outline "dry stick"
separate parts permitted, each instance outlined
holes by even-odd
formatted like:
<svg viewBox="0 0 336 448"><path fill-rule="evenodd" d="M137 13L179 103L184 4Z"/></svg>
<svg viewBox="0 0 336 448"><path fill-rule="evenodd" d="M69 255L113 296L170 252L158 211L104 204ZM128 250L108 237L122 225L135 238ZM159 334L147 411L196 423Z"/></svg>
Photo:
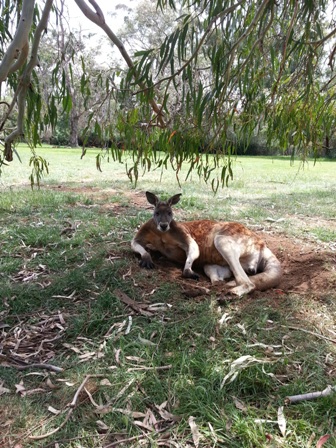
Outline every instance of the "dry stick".
<svg viewBox="0 0 336 448"><path fill-rule="evenodd" d="M290 329L295 330L301 331L323 339L331 342L336 343L336 340L328 337L321 334L316 333L302 328L289 325L281 325L281 327Z"/></svg>
<svg viewBox="0 0 336 448"><path fill-rule="evenodd" d="M130 441L140 440L146 437L148 435L142 434L141 435L135 436L125 439L120 440L116 442L113 442L105 446L104 448L111 448L119 445L123 443L132 442Z"/></svg>
<svg viewBox="0 0 336 448"><path fill-rule="evenodd" d="M40 440L48 437L54 434L64 427L67 422L71 416L75 408L80 393L83 389L87 381L91 378L98 378L106 376L102 374L96 374L94 375L87 375L77 390L71 403L68 405L70 409L68 411L65 419L61 424L61 425L48 433L36 436L29 436L30 441L31 440Z"/></svg>
<svg viewBox="0 0 336 448"><path fill-rule="evenodd" d="M58 443L60 444L64 444L65 442L80 441L78 440L88 439L88 435L83 435L85 436L80 436L64 439L59 440ZM43 448L55 448L55 442L53 441L44 446ZM102 434L90 434L89 437L94 438L102 438L105 436ZM117 434L119 434L118 432Z"/></svg>
<svg viewBox="0 0 336 448"><path fill-rule="evenodd" d="M291 404L305 400L310 400L322 397L328 396L335 392L336 391L336 387L329 385L328 384L327 388L322 391L308 393L291 396L287 396L285 399L285 403L287 404Z"/></svg>
<svg viewBox="0 0 336 448"><path fill-rule="evenodd" d="M129 368L128 367L127 372L135 371L139 371L156 370L168 370L172 368L172 365L166 365L164 366L150 367L146 366L138 367Z"/></svg>
<svg viewBox="0 0 336 448"><path fill-rule="evenodd" d="M95 401L93 398L92 394L84 387L84 391L85 391L91 403L97 408L99 408L99 406Z"/></svg>
<svg viewBox="0 0 336 448"><path fill-rule="evenodd" d="M45 416L44 418L43 416L42 422L40 419L39 423L34 425L33 427L29 428L25 434L22 434L18 436L18 439L16 439L16 443L22 442L30 437L30 436L34 431L39 429L40 427L41 429L42 424L48 420L50 418ZM20 444L19 446L21 446Z"/></svg>
<svg viewBox="0 0 336 448"><path fill-rule="evenodd" d="M12 359L9 357L5 355L0 354L0 362L8 362L8 365L4 364L2 364L2 366L7 367L11 367L15 368L19 370L24 370L29 368L44 369L53 371L57 373L63 372L64 369L60 367L49 364L40 363L24 364L22 361L22 364L19 364L20 361L15 360L17 359Z"/></svg>
<svg viewBox="0 0 336 448"><path fill-rule="evenodd" d="M187 286L190 288L194 289L198 289L202 291L206 294L210 293L211 290L209 288L201 286L184 281L180 281L180 284Z"/></svg>
<svg viewBox="0 0 336 448"><path fill-rule="evenodd" d="M94 378L103 378L107 375L101 374L95 374L91 375L87 375L77 390L72 401L69 405L69 407L73 408L75 407L77 403L78 397L80 393L89 379Z"/></svg>
<svg viewBox="0 0 336 448"><path fill-rule="evenodd" d="M52 371L58 373L60 373L64 371L64 369L60 367L49 364L37 363L32 363L34 364L23 365L19 365L11 364L7 367L13 367L19 370L23 370L32 368L35 369L44 369Z"/></svg>
<svg viewBox="0 0 336 448"><path fill-rule="evenodd" d="M129 296L120 290L116 289L114 291L115 296L120 300L131 308L138 313L148 317L153 316L154 313L148 310L145 309L149 308L147 304L139 303L130 298Z"/></svg>
<svg viewBox="0 0 336 448"><path fill-rule="evenodd" d="M29 436L29 439L32 440L40 440L48 437L54 434L59 431L62 427L64 427L67 422L70 418L74 410L74 408L70 408L67 413L67 415L65 419L60 426L56 428L48 433L37 436Z"/></svg>

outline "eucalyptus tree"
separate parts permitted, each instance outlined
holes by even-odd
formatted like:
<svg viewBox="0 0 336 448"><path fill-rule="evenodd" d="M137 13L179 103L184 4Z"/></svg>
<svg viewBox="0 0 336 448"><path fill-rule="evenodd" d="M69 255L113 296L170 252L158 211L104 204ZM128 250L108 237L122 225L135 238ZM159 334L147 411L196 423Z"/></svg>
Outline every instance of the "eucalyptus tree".
<svg viewBox="0 0 336 448"><path fill-rule="evenodd" d="M100 54L100 47L92 49L88 42L92 39L91 34L76 29L69 31L62 23L61 16L59 20L63 32L59 35L53 29L44 39L40 47L40 61L38 70L40 91L44 105L54 104L56 110L54 112L57 116L57 122L53 132L47 132L43 139L47 141L51 134L52 141L58 142L77 148L79 138L88 124L89 117L93 116L102 125L111 122L112 105L111 90L113 86L106 90L106 82L112 79L113 73L108 69L102 67L96 59ZM87 128L88 133L94 130ZM63 91L67 95L62 95Z"/></svg>
<svg viewBox="0 0 336 448"><path fill-rule="evenodd" d="M206 179L212 179L214 190L231 176L229 156L237 141L248 142L251 136L262 129L266 132L268 144L275 143L284 149L293 144L303 157L311 150L316 154L321 150L326 139L332 136L335 123L335 95L336 15L334 2L325 0L292 0L285 2L270 0L157 0L158 15L170 15L171 21L158 39L145 39L137 33L136 15L132 17L134 51L111 29L96 0L64 0L68 2L74 1L85 16L102 29L120 53L127 69L116 72L117 78L107 77L104 87L106 95L114 98L120 105L115 127L109 125L103 126L98 116L88 115L88 128L93 125L103 135L109 135L111 154L120 161L121 155L116 137L123 139L123 148L128 149L133 157L133 165L129 171L130 176L137 176L139 168L148 169L154 165L165 165L172 161L177 172L185 161ZM71 103L65 77L55 96L50 97L47 107L42 107L38 69L38 50L51 14L59 13L52 0L37 3L33 0L18 2L1 2L0 81L2 85L2 117L0 125L3 141L3 161L11 160L15 141L23 136L35 146L46 126L54 126L58 118L53 105L58 98L70 114ZM88 81L90 74L83 65L81 79ZM219 178L212 170L221 167ZM172 104L180 104L177 112ZM13 117L17 123L12 130Z"/></svg>

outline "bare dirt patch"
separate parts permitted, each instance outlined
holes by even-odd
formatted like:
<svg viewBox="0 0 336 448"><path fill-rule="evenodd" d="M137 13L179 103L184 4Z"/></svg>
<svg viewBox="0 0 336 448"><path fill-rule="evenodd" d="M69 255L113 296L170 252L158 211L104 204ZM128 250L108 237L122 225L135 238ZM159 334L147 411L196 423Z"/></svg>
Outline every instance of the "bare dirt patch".
<svg viewBox="0 0 336 448"><path fill-rule="evenodd" d="M284 274L281 282L278 288L285 292L308 293L308 292L322 294L335 290L336 284L336 252L326 250L317 243L289 238L284 235L266 235L265 239L270 248L277 256L281 262L284 270Z"/></svg>

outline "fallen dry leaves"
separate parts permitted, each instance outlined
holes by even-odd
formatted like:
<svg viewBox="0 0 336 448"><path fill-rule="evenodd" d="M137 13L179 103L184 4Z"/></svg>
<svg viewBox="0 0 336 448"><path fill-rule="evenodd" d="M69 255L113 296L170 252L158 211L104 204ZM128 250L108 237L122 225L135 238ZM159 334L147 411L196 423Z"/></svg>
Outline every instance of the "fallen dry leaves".
<svg viewBox="0 0 336 448"><path fill-rule="evenodd" d="M47 363L55 357L56 346L62 338L67 329L66 318L61 312L51 315L47 315L42 313L33 318L29 318L25 321L20 321L13 326L8 325L2 328L0 340L1 346L0 365L7 367L14 367L22 370L27 367L44 368L51 370L59 371L63 370Z"/></svg>

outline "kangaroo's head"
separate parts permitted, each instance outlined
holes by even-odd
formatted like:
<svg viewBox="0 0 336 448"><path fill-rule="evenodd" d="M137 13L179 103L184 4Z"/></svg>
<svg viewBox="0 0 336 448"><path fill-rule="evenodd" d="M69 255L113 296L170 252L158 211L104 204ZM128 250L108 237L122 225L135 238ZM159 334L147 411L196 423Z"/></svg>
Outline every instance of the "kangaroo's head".
<svg viewBox="0 0 336 448"><path fill-rule="evenodd" d="M146 192L146 196L149 203L155 206L154 212L153 214L153 218L156 224L158 230L162 232L167 232L170 228L170 224L173 219L173 214L171 206L179 202L181 194L177 194L173 196L166 201L162 201L154 194L150 192Z"/></svg>

